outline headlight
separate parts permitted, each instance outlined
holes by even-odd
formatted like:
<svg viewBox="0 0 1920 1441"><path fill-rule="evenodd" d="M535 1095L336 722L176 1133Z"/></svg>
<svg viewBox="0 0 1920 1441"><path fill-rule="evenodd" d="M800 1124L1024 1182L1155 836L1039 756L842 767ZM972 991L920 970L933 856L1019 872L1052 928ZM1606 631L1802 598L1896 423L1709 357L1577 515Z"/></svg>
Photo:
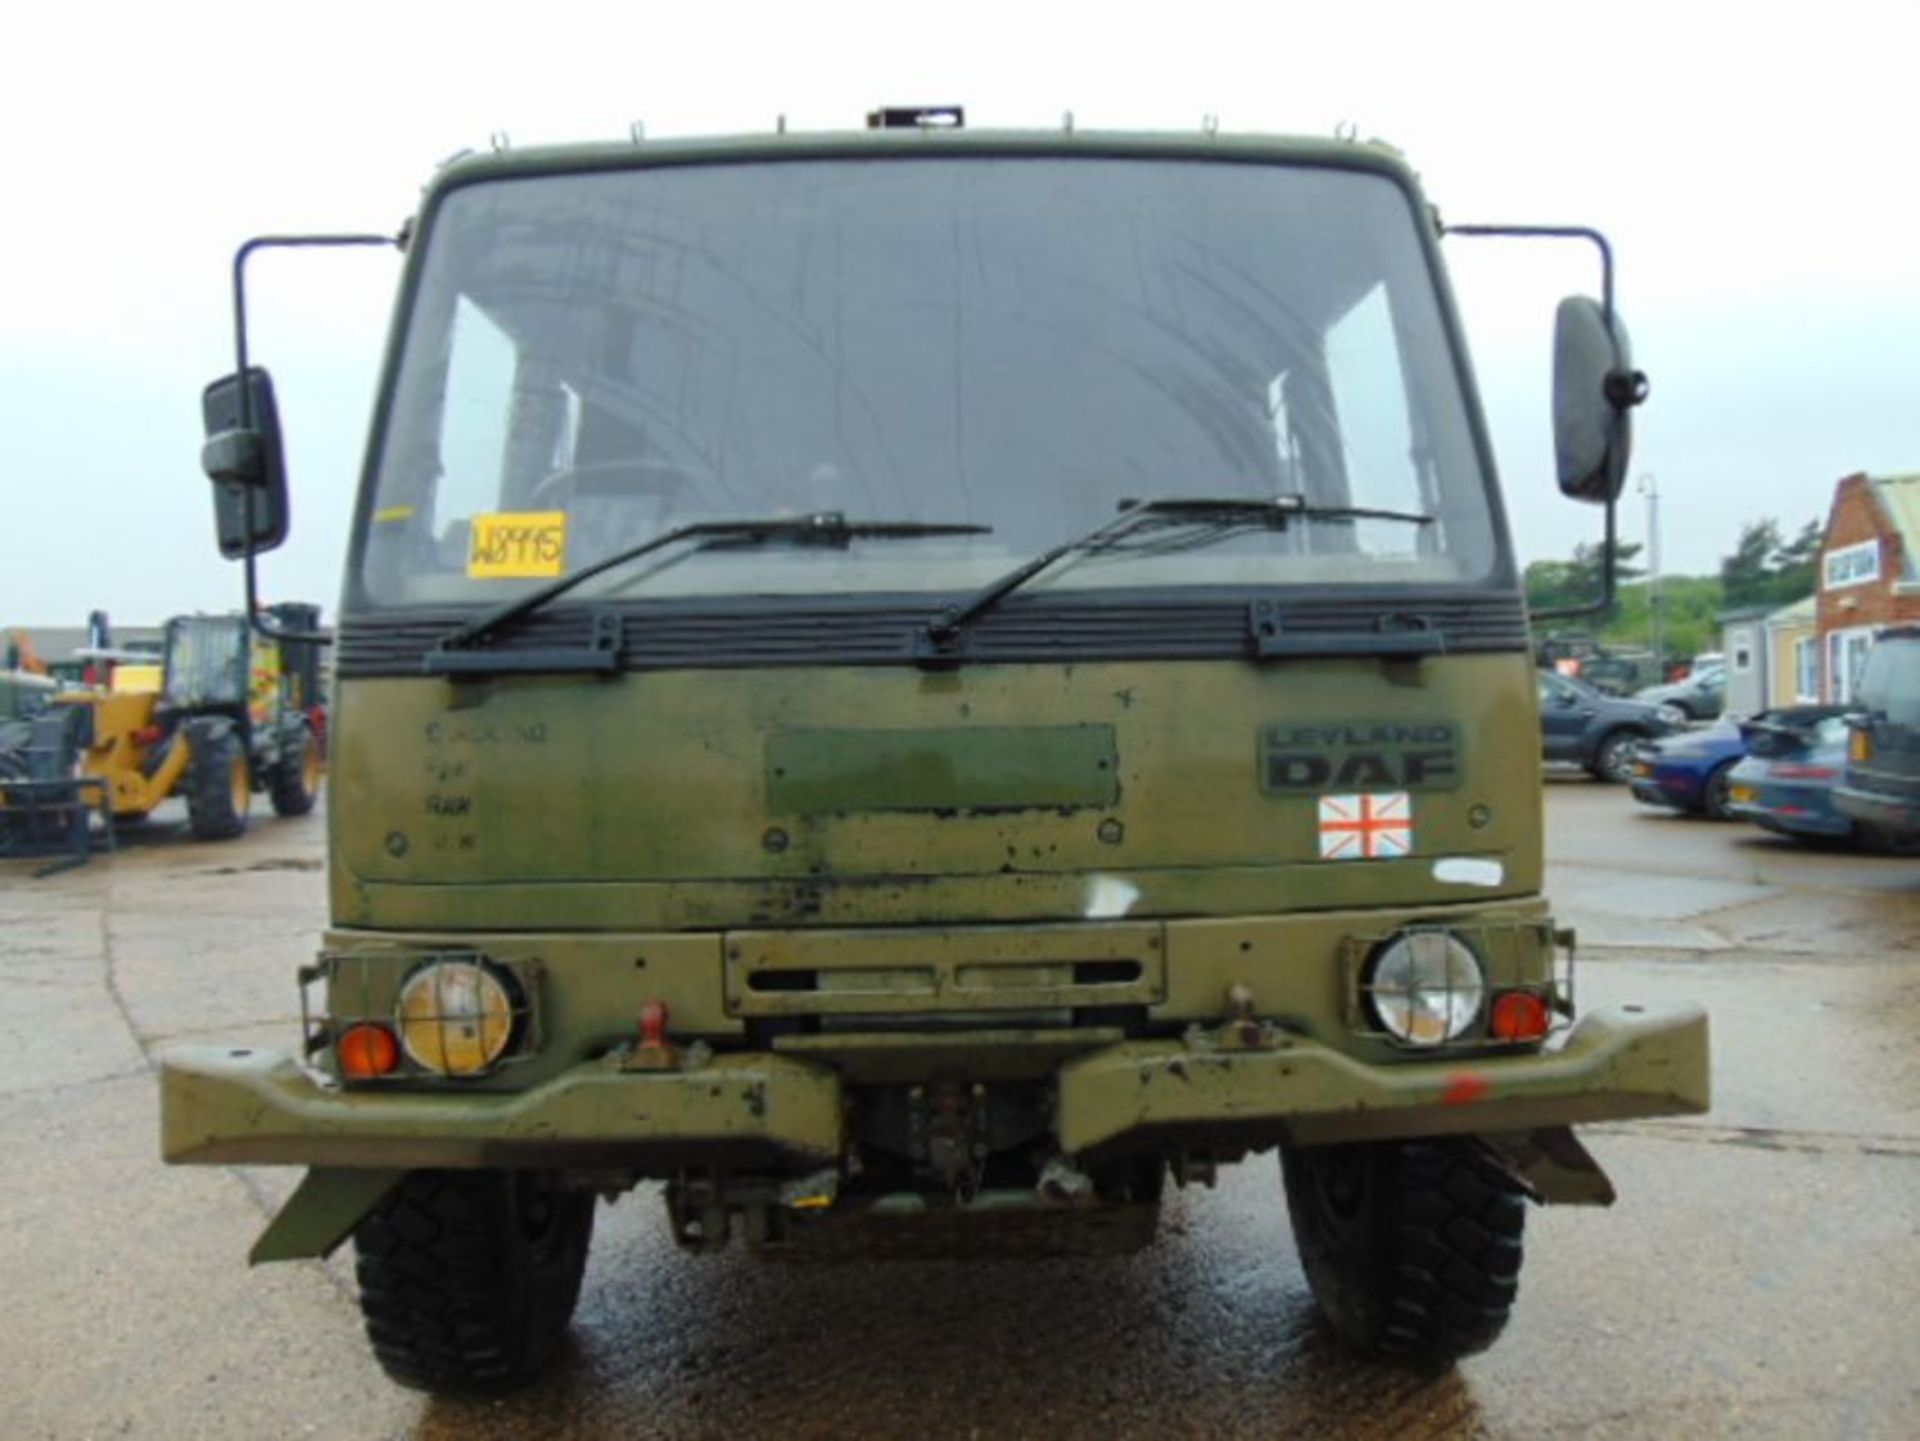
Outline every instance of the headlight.
<svg viewBox="0 0 1920 1441"><path fill-rule="evenodd" d="M509 1047L518 1011L508 978L475 960L434 961L414 972L403 984L395 1009L395 1025L406 1054L418 1067L447 1076L469 1076L487 1071Z"/></svg>
<svg viewBox="0 0 1920 1441"><path fill-rule="evenodd" d="M1365 973L1365 986L1373 1018L1393 1037L1412 1046L1436 1046L1460 1037L1477 1021L1484 1005L1487 988L1480 962L1472 950L1446 930L1428 929L1404 932L1378 952Z"/></svg>

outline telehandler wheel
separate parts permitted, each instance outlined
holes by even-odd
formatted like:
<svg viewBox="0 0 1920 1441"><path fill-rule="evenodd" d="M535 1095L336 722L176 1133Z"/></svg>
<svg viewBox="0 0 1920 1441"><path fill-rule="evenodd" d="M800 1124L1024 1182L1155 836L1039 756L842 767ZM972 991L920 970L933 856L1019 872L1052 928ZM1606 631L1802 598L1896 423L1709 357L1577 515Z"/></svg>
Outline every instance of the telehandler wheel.
<svg viewBox="0 0 1920 1441"><path fill-rule="evenodd" d="M32 735L30 727L24 723L0 723L0 779L27 779L31 775L26 752Z"/></svg>
<svg viewBox="0 0 1920 1441"><path fill-rule="evenodd" d="M1282 1149L1283 1176L1297 1247L1313 1294L1335 1335L1348 1346L1375 1357L1438 1367L1487 1348L1507 1322L1518 1289L1526 1200L1468 1139L1445 1139Z"/></svg>
<svg viewBox="0 0 1920 1441"><path fill-rule="evenodd" d="M499 1393L533 1381L550 1361L575 1308L591 1238L594 1198L591 1193L553 1190L527 1172L438 1172L411 1172L360 1225L355 1235L361 1310L376 1359L392 1379L409 1387L445 1393Z"/></svg>
<svg viewBox="0 0 1920 1441"><path fill-rule="evenodd" d="M294 742L285 748L280 759L268 776L268 793L275 813L283 818L309 814L316 803L323 771L320 744L310 727L303 724L298 727Z"/></svg>
<svg viewBox="0 0 1920 1441"><path fill-rule="evenodd" d="M251 800L251 786L245 750L238 729L225 720L190 721L184 735L190 751L185 780L185 795L192 835L203 840L235 838L245 832Z"/></svg>

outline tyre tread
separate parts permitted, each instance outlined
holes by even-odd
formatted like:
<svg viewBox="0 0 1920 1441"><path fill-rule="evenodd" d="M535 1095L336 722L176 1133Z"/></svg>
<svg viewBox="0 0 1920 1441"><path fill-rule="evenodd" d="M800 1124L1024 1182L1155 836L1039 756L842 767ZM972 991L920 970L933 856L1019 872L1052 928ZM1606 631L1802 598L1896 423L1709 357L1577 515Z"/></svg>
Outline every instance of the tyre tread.
<svg viewBox="0 0 1920 1441"><path fill-rule="evenodd" d="M550 1360L577 1300L592 1222L592 1196L555 1194L552 1203L564 1208L562 1254L551 1268L526 1275L516 1250L510 1179L501 1173L419 1172L409 1175L360 1225L355 1238L362 1314L374 1355L387 1374L402 1384L435 1392L496 1394L531 1382Z"/></svg>
<svg viewBox="0 0 1920 1441"><path fill-rule="evenodd" d="M232 791L233 766L242 760L242 742L238 731L228 721L189 721L185 737L190 748L185 787L190 830L198 840L234 839L245 832L248 818L246 812L235 807Z"/></svg>
<svg viewBox="0 0 1920 1441"><path fill-rule="evenodd" d="M302 725L298 730L296 743L284 747L279 761L267 775L269 799L276 815L285 818L304 816L312 811L317 801L318 789L309 790L306 784L304 765L307 747L318 744L310 729Z"/></svg>
<svg viewBox="0 0 1920 1441"><path fill-rule="evenodd" d="M1469 1140L1382 1142L1370 1148L1369 1173L1376 1197L1366 1235L1342 1243L1312 1233L1307 1181L1294 1175L1315 1163L1304 1155L1287 1158L1289 1201L1308 1279L1325 1314L1343 1340L1370 1355L1420 1366L1441 1366L1488 1348L1503 1331L1517 1297L1527 1199Z"/></svg>
<svg viewBox="0 0 1920 1441"><path fill-rule="evenodd" d="M1400 1324L1389 1327L1381 1348L1386 1354L1413 1361L1448 1361L1484 1350L1503 1330L1517 1295L1526 1204L1523 1196L1470 1148L1459 1143L1413 1142L1401 1145L1394 1159L1396 1188L1403 1201L1396 1229L1401 1259L1394 1268L1394 1312Z"/></svg>

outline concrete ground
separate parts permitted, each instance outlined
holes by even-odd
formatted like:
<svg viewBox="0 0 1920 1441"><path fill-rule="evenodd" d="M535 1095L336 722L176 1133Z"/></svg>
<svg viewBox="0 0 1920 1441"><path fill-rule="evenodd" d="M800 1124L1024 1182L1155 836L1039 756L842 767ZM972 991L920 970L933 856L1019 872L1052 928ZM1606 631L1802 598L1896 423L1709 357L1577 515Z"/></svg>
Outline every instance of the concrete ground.
<svg viewBox="0 0 1920 1441"><path fill-rule="evenodd" d="M554 1372L531 1392L495 1404L441 1402L392 1387L367 1356L346 1259L247 1270L243 1256L291 1174L157 1164L154 1056L186 1037L284 1045L293 1032L293 971L313 952L324 912L322 820L260 821L240 843L199 845L163 819L114 858L44 881L19 864L0 865L0 1156L0 1433L10 1437L749 1436L1620 1436L1910 1437L1920 1400L1920 959L1920 861L1822 852L1637 806L1619 789L1561 777L1547 786L1551 880L1560 916L1580 928L1582 1001L1698 997L1713 1012L1717 1105L1709 1118L1596 1127L1585 1133L1622 1193L1612 1210L1535 1210L1521 1299L1509 1334L1489 1353L1435 1378L1353 1362L1324 1339L1296 1263L1271 1156L1224 1173L1219 1190L1176 1193L1157 1245L1124 1261L921 1263L849 1268L759 1266L738 1252L697 1259L674 1251L651 1192L603 1208L574 1335Z"/></svg>

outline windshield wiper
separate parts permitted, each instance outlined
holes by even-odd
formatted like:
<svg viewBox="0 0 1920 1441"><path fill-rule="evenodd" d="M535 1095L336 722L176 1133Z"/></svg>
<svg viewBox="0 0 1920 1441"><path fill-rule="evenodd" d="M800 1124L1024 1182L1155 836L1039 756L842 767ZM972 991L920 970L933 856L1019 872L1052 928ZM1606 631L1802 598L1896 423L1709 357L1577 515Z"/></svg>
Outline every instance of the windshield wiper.
<svg viewBox="0 0 1920 1441"><path fill-rule="evenodd" d="M1298 494L1268 498L1201 498L1179 497L1122 501L1120 515L1092 530L1042 552L925 623L918 636L917 659L936 662L955 659L957 643L968 627L1002 600L1069 555L1109 551L1138 536L1163 530L1208 527L1182 545L1203 546L1252 529L1286 530L1296 521L1393 520L1422 525L1432 523L1431 515L1368 507L1314 505Z"/></svg>
<svg viewBox="0 0 1920 1441"><path fill-rule="evenodd" d="M534 612L594 577L675 545L699 541L698 549L728 541L751 545L777 541L842 547L854 540L985 534L991 526L940 522L850 520L838 511L752 520L701 521L675 527L565 575L505 603L448 633L423 660L427 674L589 669L612 671L618 664L618 618L595 617L593 642L587 647L545 648L533 651L503 653L474 648L476 644L510 622Z"/></svg>

